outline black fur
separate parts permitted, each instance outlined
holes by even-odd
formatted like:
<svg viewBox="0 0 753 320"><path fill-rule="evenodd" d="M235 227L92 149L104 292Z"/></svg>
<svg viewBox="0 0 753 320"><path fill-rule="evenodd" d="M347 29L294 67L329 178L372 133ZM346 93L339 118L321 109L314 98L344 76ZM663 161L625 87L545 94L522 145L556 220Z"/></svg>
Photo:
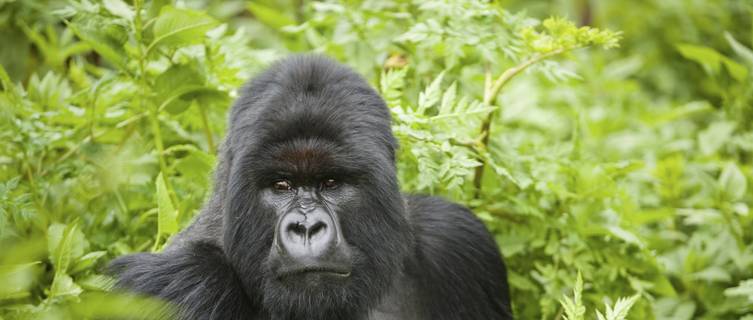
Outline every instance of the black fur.
<svg viewBox="0 0 753 320"><path fill-rule="evenodd" d="M395 152L397 145L390 128L390 115L382 99L362 78L347 68L322 57L296 56L278 63L252 81L232 108L227 137L221 150L213 195L192 225L177 235L163 253L131 255L117 259L111 267L120 288L163 298L176 304L185 319L511 319L506 270L495 242L479 220L466 209L434 197L406 196L400 194L395 172ZM314 285L278 281L270 270L280 262L271 258L277 215L274 201L269 201L269 182L277 172L284 172L304 185L322 176L335 177L344 184L326 207L337 213L343 236L352 255L352 272L347 279Z"/></svg>

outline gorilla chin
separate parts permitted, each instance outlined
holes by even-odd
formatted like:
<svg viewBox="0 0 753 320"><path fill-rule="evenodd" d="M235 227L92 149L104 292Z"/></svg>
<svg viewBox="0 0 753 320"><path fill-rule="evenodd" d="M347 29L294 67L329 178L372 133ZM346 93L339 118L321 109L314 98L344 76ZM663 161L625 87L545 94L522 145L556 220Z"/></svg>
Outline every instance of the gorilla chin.
<svg viewBox="0 0 753 320"><path fill-rule="evenodd" d="M247 85L230 112L228 133L220 151L213 194L193 223L173 238L164 252L135 254L118 258L109 267L120 289L158 297L175 304L181 319L491 319L512 319L505 266L494 239L468 209L436 197L401 194L396 176L395 159L397 143L392 133L390 113L382 98L359 75L332 60L316 56L293 56L270 67Z"/></svg>

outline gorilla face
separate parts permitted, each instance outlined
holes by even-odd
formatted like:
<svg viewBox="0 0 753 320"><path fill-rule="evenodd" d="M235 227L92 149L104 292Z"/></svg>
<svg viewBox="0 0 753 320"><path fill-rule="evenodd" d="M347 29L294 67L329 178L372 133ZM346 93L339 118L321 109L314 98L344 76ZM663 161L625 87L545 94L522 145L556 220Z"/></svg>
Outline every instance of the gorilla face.
<svg viewBox="0 0 753 320"><path fill-rule="evenodd" d="M260 300L271 314L295 318L324 319L334 310L346 318L358 317L357 310L369 310L391 286L390 280L398 273L411 242L403 201L396 182L394 161L395 143L389 125L389 114L383 101L359 76L326 60L315 63L289 63L273 67L255 80L234 107L225 159L230 163L224 221L224 245L231 264L237 270L249 295Z"/></svg>

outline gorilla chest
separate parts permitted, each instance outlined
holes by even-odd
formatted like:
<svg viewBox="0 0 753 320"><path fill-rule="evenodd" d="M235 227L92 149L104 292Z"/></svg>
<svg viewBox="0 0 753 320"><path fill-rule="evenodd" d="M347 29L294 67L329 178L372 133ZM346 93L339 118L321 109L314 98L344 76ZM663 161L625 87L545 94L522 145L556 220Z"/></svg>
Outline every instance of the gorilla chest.
<svg viewBox="0 0 753 320"><path fill-rule="evenodd" d="M417 319L423 319L422 313L419 307L420 303L416 298L418 296L416 290L404 276L403 279L404 281L383 298L379 306L373 309L365 320L394 320Z"/></svg>

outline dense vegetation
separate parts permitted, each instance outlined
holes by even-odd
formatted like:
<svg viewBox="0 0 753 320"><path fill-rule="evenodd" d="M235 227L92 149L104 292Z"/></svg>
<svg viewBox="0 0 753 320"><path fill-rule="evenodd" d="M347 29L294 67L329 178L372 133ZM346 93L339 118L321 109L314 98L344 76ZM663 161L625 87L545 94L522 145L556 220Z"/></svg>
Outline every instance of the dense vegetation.
<svg viewBox="0 0 753 320"><path fill-rule="evenodd" d="M388 101L401 146L398 166L404 191L437 194L470 206L494 233L508 263L515 311L519 319L622 319L629 310L628 319L753 319L753 60L752 3L745 1L646 0L574 1L359 1L337 2L111 0L37 1L0 1L0 302L0 319L74 319L143 313L159 304L134 297L104 294L112 284L103 269L111 258L133 252L157 250L199 210L209 189L217 145L222 140L228 107L247 78L274 60L292 52L322 52L348 64L366 76Z"/></svg>

